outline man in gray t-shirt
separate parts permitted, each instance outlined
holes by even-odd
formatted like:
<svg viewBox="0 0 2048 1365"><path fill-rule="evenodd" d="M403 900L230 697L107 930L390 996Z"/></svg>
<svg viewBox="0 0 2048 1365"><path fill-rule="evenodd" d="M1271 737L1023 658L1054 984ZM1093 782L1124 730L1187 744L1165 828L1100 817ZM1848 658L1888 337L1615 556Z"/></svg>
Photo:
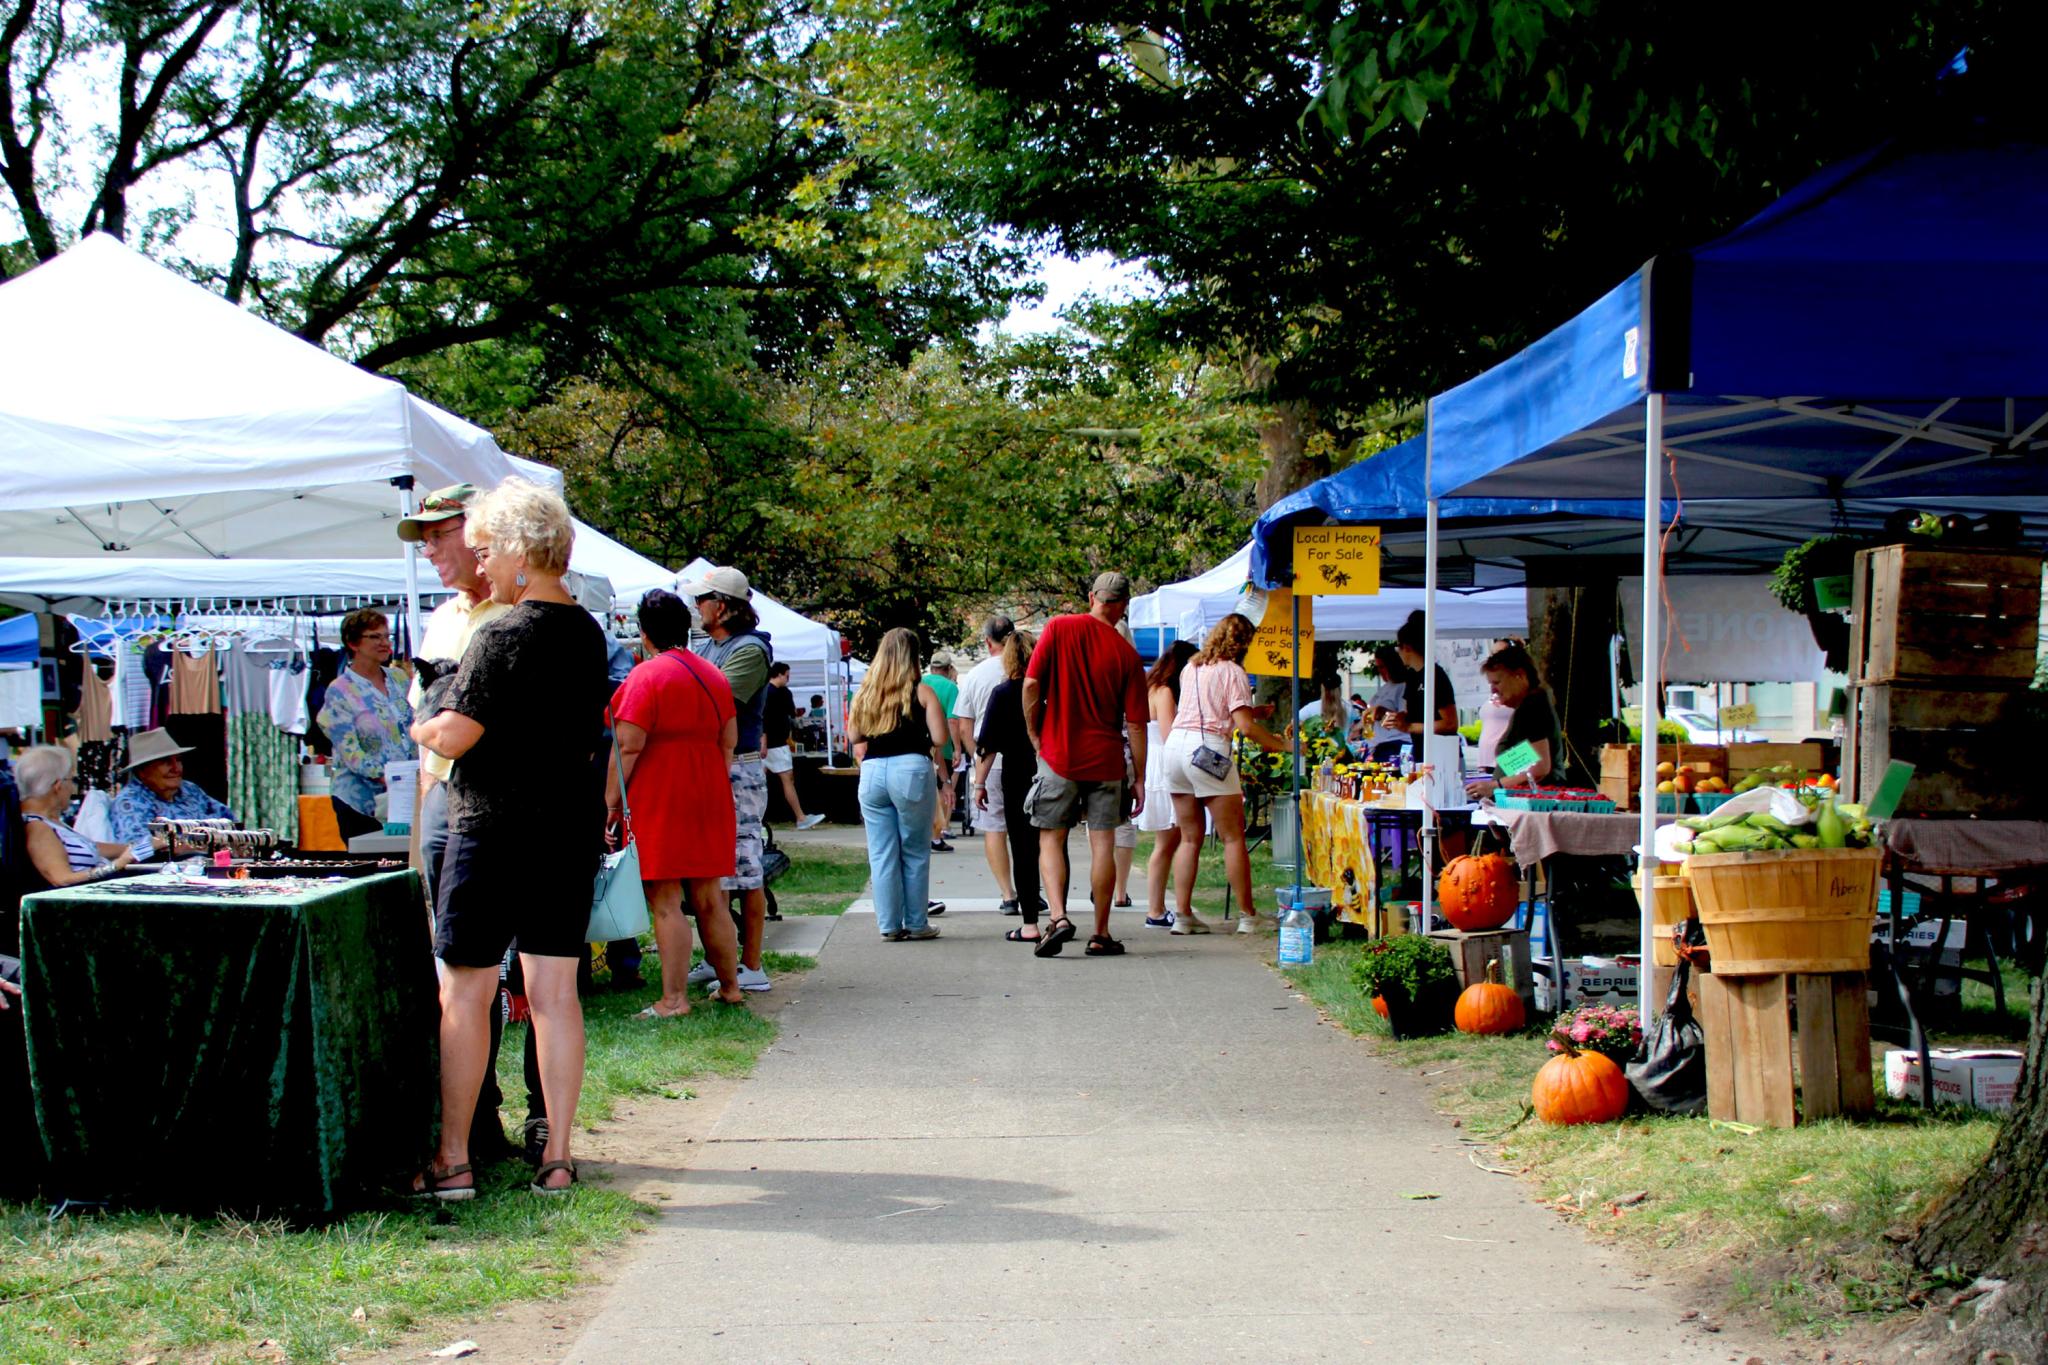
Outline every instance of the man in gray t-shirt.
<svg viewBox="0 0 2048 1365"><path fill-rule="evenodd" d="M986 621L983 636L989 656L962 677L951 723L956 744L967 756L972 774L977 756L975 742L990 696L1005 679L1000 656L1004 643L1016 631L1011 618L998 614ZM973 791L988 793L985 805L974 794L970 794L975 828L983 834L986 860L1002 894L1001 909L1004 914L1019 914L1007 840L1007 815L1001 797L1001 760L998 756L984 783Z"/></svg>

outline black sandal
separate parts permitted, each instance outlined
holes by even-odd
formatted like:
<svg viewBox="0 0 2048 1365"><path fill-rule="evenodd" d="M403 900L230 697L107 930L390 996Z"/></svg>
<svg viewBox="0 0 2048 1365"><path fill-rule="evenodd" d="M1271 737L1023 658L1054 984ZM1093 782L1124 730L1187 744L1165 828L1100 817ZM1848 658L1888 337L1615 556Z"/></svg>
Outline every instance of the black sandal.
<svg viewBox="0 0 2048 1365"><path fill-rule="evenodd" d="M1085 956L1112 956L1125 954L1126 949L1124 943L1104 934L1092 935L1085 949Z"/></svg>
<svg viewBox="0 0 2048 1365"><path fill-rule="evenodd" d="M477 1192L472 1165L465 1163L443 1170L436 1170L431 1164L416 1176L411 1192L415 1198L431 1198L444 1202L461 1202L476 1198ZM471 1176L473 1182L467 1186L445 1186L445 1182L466 1174Z"/></svg>
<svg viewBox="0 0 2048 1365"><path fill-rule="evenodd" d="M1052 920L1048 927L1041 932L1041 936L1034 950L1035 956L1050 957L1058 955L1065 943L1076 936L1076 929L1067 917L1061 916Z"/></svg>
<svg viewBox="0 0 2048 1365"><path fill-rule="evenodd" d="M577 1166L571 1161L551 1161L543 1164L536 1169L530 1188L536 1194L547 1196L559 1196L568 1194L578 1182ZM560 1187L552 1187L545 1183L547 1176L556 1170L567 1171L570 1182Z"/></svg>
<svg viewBox="0 0 2048 1365"><path fill-rule="evenodd" d="M1012 942L1037 943L1043 941L1043 934L1028 937L1024 935L1022 926L1011 928L1004 936L1005 940Z"/></svg>

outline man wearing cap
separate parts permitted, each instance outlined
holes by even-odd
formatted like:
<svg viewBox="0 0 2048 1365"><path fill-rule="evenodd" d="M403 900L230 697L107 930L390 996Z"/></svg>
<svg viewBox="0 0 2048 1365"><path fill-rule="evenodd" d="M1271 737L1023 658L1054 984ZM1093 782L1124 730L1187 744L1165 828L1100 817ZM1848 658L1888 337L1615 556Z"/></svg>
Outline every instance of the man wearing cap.
<svg viewBox="0 0 2048 1365"><path fill-rule="evenodd" d="M982 722L992 693L1005 679L1001 658L1002 646L1016 628L1009 617L997 613L986 621L982 635L989 655L961 678L953 715L953 735L971 763L977 759L976 734ZM1000 910L1005 914L1020 914L1009 857L1006 816L1001 794L1002 760L998 755L982 783L971 792L974 827L983 834L986 860L1001 893ZM985 804L978 797L983 791L988 795Z"/></svg>
<svg viewBox="0 0 2048 1365"><path fill-rule="evenodd" d="M157 820L235 819L229 807L184 778L182 755L191 751L190 746L181 746L163 728L140 732L131 740L127 766L129 777L113 799L110 822L114 841L132 846L138 858L148 858L153 850L148 825Z"/></svg>
<svg viewBox="0 0 2048 1365"><path fill-rule="evenodd" d="M475 554L465 541L466 512L481 494L472 484L462 483L428 493L417 512L397 523L400 540L418 545L444 586L454 593L428 616L417 658L459 664L481 627L512 610L509 605L494 600ZM453 762L423 746L419 750L421 786L414 824L419 837L422 876L430 913L437 904L439 868L449 841L448 781ZM503 1097L495 1077L504 1021L497 996L490 1005L490 1049L468 1147L474 1161L487 1161L512 1151L498 1119ZM529 1161L536 1164L549 1136L540 1081L534 1032L528 1029L524 1070L530 1097L522 1144ZM423 687L416 673L408 694L415 713L423 701ZM509 954L500 979L511 984L517 955Z"/></svg>
<svg viewBox="0 0 2048 1365"><path fill-rule="evenodd" d="M1129 771L1145 772L1147 719L1142 665L1135 649L1115 629L1127 610L1131 584L1122 573L1104 572L1093 582L1088 613L1057 616L1045 625L1026 671L1022 698L1026 729L1038 753L1037 775L1027 799L1032 825L1040 831L1040 873L1052 919L1034 951L1038 956L1054 956L1076 932L1067 915L1067 831L1085 818L1089 832L1094 931L1086 950L1091 957L1120 955L1125 948L1109 934L1114 879L1114 830L1143 807L1143 785L1128 780ZM1132 768L1126 767L1126 733Z"/></svg>
<svg viewBox="0 0 2048 1365"><path fill-rule="evenodd" d="M938 778L939 798L934 814L931 850L950 852L954 847L945 838L950 824L955 802L954 777L956 747L950 737L942 750L943 774ZM938 697L947 722L949 736L954 732L959 688L952 653L940 649L931 658L928 672L919 680Z"/></svg>
<svg viewBox="0 0 2048 1365"><path fill-rule="evenodd" d="M724 672L733 692L738 734L729 774L737 818L736 875L722 880L726 890L742 892L742 950L738 981L742 991L766 992L772 984L761 964L767 901L763 868L767 790L764 750L765 708L769 669L774 662L770 638L760 630L748 580L732 567L711 567L700 577L681 584L681 595L693 605L709 638L692 649ZM690 973L689 981L715 987L716 972L707 959Z"/></svg>

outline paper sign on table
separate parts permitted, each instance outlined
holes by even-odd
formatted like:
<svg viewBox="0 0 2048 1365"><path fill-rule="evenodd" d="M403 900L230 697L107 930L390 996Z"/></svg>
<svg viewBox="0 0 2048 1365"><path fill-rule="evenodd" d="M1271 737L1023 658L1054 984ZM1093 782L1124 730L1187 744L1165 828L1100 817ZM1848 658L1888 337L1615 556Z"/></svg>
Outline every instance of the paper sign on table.
<svg viewBox="0 0 2048 1365"><path fill-rule="evenodd" d="M1246 672L1256 675L1288 677L1297 676L1294 649L1293 596L1288 588L1275 588L1267 592L1264 616L1258 623L1252 643L1244 661ZM1300 639L1305 651L1311 652L1314 640L1312 614L1313 597L1300 598Z"/></svg>
<svg viewBox="0 0 2048 1365"><path fill-rule="evenodd" d="M1496 769L1501 775L1513 777L1533 767L1539 759L1531 743L1524 741L1498 753L1496 757Z"/></svg>
<svg viewBox="0 0 2048 1365"><path fill-rule="evenodd" d="M1294 590L1305 595L1377 595L1380 589L1381 540L1379 527L1295 527L1292 542Z"/></svg>

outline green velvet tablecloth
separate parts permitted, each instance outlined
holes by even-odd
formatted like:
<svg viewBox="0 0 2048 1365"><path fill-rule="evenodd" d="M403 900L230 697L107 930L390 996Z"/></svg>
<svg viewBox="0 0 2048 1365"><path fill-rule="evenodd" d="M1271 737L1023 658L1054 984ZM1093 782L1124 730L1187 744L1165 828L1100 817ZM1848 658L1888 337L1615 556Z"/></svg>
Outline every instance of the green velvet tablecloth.
<svg viewBox="0 0 2048 1365"><path fill-rule="evenodd" d="M35 1108L51 1163L51 1190L61 1198L191 1210L313 1215L338 1213L389 1194L430 1153L436 1102L436 981L417 874L404 871L312 885L295 894L244 898L131 894L88 885L35 895L22 902L23 1001Z"/></svg>

